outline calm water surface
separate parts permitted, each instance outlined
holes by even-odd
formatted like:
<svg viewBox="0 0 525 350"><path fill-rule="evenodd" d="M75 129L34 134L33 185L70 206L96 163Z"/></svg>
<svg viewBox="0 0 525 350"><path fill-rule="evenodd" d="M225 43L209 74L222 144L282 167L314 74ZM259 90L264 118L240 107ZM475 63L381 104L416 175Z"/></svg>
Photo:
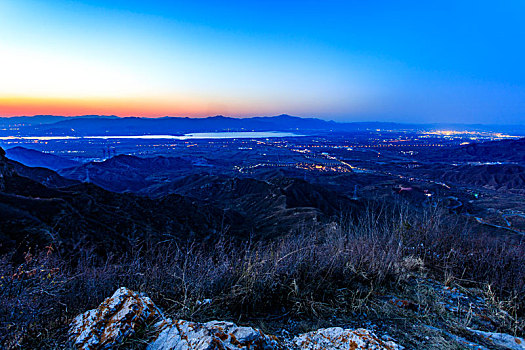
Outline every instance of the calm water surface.
<svg viewBox="0 0 525 350"><path fill-rule="evenodd" d="M178 140L197 139L230 139L253 138L272 138L293 137L304 136L302 135L285 132L213 132L209 133L190 133L183 135L141 135L119 136L86 136L82 137L70 136L43 136L7 137L0 137L0 140L26 139L29 140L63 140L86 139L174 139Z"/></svg>

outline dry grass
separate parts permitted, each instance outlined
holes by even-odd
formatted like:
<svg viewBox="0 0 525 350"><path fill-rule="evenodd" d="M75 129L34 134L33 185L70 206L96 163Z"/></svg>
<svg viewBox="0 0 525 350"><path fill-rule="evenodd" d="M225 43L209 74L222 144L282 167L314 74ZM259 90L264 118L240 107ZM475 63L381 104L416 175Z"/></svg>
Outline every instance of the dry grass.
<svg viewBox="0 0 525 350"><path fill-rule="evenodd" d="M437 209L420 215L409 215L405 209L398 209L379 212L370 210L357 221L330 224L321 232L311 232L306 229L293 235L268 242L233 242L223 238L212 246L187 243L165 242L147 246L143 245L128 256L98 258L86 248L79 253L73 262L50 251L28 256L24 265L12 265L7 257L1 262L0 311L0 340L8 348L23 344L30 347L53 348L66 341L67 325L74 316L96 306L120 285L146 292L162 308L175 317L197 320L219 318L250 323L270 329L285 319L312 319L329 320L334 315L351 315L362 314L401 317L398 310L380 310L375 300L377 295L409 293L413 279L427 275L437 279L485 289L498 310L507 310L506 327L514 327L515 333L520 333L521 321L523 315L525 288L525 246L486 236L474 236L459 222L448 223ZM410 291L410 297L423 307L424 315L443 314L431 292L423 287ZM202 302L210 298L212 303Z"/></svg>

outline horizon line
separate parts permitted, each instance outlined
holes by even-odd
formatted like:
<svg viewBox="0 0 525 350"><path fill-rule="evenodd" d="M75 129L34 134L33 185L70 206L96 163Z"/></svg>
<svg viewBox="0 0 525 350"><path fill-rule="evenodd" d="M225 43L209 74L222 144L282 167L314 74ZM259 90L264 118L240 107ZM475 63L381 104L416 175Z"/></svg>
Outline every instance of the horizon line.
<svg viewBox="0 0 525 350"><path fill-rule="evenodd" d="M299 116L283 113L278 115L244 116L228 116L221 114L204 116L200 117L194 116L173 116L169 115L148 117L150 116L137 116L133 115L129 116L121 116L113 114L92 114L70 115L48 114L22 115L16 115L4 116L0 115L0 119L23 118L46 117L78 118L87 117L113 118L124 119L130 118L145 119L163 119L168 118L191 119L204 119L221 117L231 119L242 119L265 118L288 117L303 119L312 119L340 124L375 123L407 125L451 125L474 126L478 125L483 126L525 126L525 123L498 124L482 123L465 123L443 122L430 122L426 123L410 122L384 121L379 120L363 121L338 121L331 119L327 119L320 117L309 117Z"/></svg>

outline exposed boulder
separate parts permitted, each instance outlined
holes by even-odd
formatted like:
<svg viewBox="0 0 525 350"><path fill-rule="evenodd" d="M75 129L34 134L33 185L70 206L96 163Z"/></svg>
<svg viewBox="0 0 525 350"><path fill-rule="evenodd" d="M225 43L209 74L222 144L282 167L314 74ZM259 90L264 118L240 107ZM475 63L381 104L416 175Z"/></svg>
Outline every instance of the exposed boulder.
<svg viewBox="0 0 525 350"><path fill-rule="evenodd" d="M156 339L148 346L147 350L161 350L190 349L197 350L220 349L228 350L239 349L286 349L280 343L276 337L263 334L260 330L250 327L242 327L230 322L218 321L213 321L205 323L197 323L181 320L173 321L169 320L160 322L156 325L160 331Z"/></svg>
<svg viewBox="0 0 525 350"><path fill-rule="evenodd" d="M110 348L119 343L125 338L133 334L137 329L155 321L163 318L162 312L157 308L150 298L123 287L117 290L111 297L107 298L101 303L97 309L90 310L76 317L70 325L70 338L76 347L80 349L103 349Z"/></svg>
<svg viewBox="0 0 525 350"><path fill-rule="evenodd" d="M293 345L300 349L315 350L331 349L334 350L354 350L358 349L377 350L400 350L404 348L391 341L382 340L371 331L364 329L345 329L338 327L326 328L303 334L295 337L292 341Z"/></svg>
<svg viewBox="0 0 525 350"><path fill-rule="evenodd" d="M297 336L292 339L280 339L275 336L264 334L261 330L250 327L238 326L234 323L222 321L212 321L205 323L199 323L182 320L173 320L165 317L162 313L148 297L125 288L119 288L111 297L104 300L96 309L90 310L76 317L71 324L69 334L72 342L76 348L89 350L108 349L119 346L128 337L136 333L139 329L153 325L154 338L147 346L147 350L205 350L220 349L224 350L243 349L258 350L305 349L318 350L324 349L343 350L347 349L356 350L362 349L375 350L399 350L403 348L391 341L382 340L369 330L363 329L352 330L335 327L323 329Z"/></svg>

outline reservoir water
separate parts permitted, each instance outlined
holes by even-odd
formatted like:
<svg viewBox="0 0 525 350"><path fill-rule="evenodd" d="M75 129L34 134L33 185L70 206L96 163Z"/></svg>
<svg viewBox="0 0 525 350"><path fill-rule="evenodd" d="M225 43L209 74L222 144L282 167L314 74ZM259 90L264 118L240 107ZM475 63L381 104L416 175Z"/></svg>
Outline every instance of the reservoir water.
<svg viewBox="0 0 525 350"><path fill-rule="evenodd" d="M16 136L0 137L0 140L14 140L18 139L25 140L66 140L89 139L174 139L178 140L199 139L241 139L245 138L249 139L256 138L272 138L295 137L304 136L302 135L286 132L210 132L208 133L190 133L182 135L128 135L88 136Z"/></svg>

